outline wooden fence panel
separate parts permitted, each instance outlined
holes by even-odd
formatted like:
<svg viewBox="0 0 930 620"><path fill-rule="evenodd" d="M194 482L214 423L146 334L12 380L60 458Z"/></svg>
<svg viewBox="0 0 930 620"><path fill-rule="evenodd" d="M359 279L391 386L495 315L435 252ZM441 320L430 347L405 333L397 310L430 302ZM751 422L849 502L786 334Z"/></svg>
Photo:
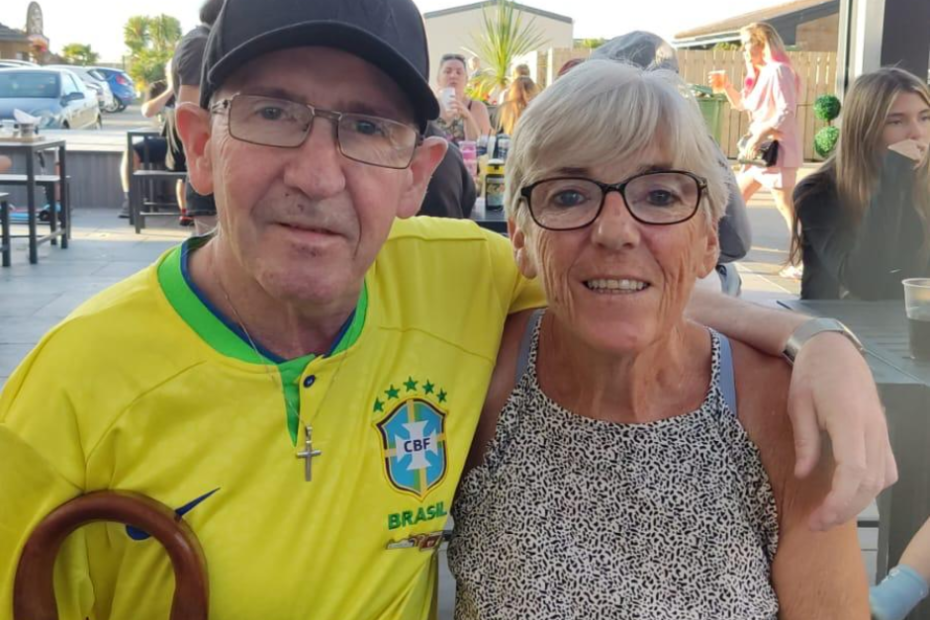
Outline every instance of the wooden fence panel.
<svg viewBox="0 0 930 620"><path fill-rule="evenodd" d="M813 104L818 96L835 93L836 52L789 52L794 67L801 79L797 116L803 155L806 160L819 160L813 150L814 135L826 124L814 117ZM678 50L678 57L681 76L686 82L707 85L708 73L713 70L726 70L731 83L738 88L742 85L745 74L744 64L741 51L705 50ZM734 158L738 154L737 141L749 129L748 113L734 111L727 102L725 116L727 120L722 133L721 144L728 157Z"/></svg>

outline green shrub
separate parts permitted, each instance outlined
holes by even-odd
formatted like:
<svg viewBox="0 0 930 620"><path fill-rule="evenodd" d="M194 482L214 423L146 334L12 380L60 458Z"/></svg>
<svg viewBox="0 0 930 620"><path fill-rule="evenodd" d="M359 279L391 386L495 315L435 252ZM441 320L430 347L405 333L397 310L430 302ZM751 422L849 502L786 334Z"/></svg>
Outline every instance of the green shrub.
<svg viewBox="0 0 930 620"><path fill-rule="evenodd" d="M830 123L839 116L841 109L841 105L839 99L832 95L824 95L817 98L814 104L814 109L816 117L821 120Z"/></svg>
<svg viewBox="0 0 930 620"><path fill-rule="evenodd" d="M836 146L840 133L838 128L832 126L828 126L820 130L816 135L814 139L814 150L821 158L826 158L832 153Z"/></svg>

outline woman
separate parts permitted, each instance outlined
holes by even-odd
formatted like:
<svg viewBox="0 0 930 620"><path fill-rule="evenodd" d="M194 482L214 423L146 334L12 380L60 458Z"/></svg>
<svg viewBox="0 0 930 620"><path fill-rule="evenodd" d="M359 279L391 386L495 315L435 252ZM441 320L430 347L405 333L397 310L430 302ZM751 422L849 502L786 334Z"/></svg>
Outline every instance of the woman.
<svg viewBox="0 0 930 620"><path fill-rule="evenodd" d="M539 93L539 89L530 77L518 77L511 84L505 94L504 101L499 111L500 119L500 125L499 130L505 134L512 135L516 123L532 99Z"/></svg>
<svg viewBox="0 0 930 620"><path fill-rule="evenodd" d="M437 80L439 88L438 95L441 105L441 114L437 124L451 142L458 144L464 141L477 141L479 136L490 134L491 128L488 110L484 103L468 98L465 94L465 88L468 82L465 56L458 54L446 54L441 58ZM443 96L443 91L451 88L452 97Z"/></svg>
<svg viewBox="0 0 930 620"><path fill-rule="evenodd" d="M802 258L805 266L800 296L806 299L833 299L850 296L862 299L893 299L903 297L902 279L930 275L930 176L927 152L930 141L930 91L920 79L901 69L885 68L858 78L846 98L839 140L834 156L797 187L794 197L798 212L794 226L792 259Z"/></svg>
<svg viewBox="0 0 930 620"><path fill-rule="evenodd" d="M751 122L748 135L739 156L751 159L768 140L778 140L778 153L775 165L767 168L753 165L744 166L737 178L746 203L762 187L769 189L773 195L776 206L790 230L793 218L792 193L796 183L797 171L802 161L796 112L800 81L792 66L780 36L770 24L761 22L750 24L741 30L741 42L747 69L747 75L743 89L738 92L724 75L723 87L732 108L749 112ZM795 277L799 275L799 269L790 266L783 270L782 275Z"/></svg>
<svg viewBox="0 0 930 620"><path fill-rule="evenodd" d="M684 82L668 71L647 72L611 61L589 60L542 93L523 116L513 137L506 200L517 264L526 277L539 277L550 305L540 321L524 317L509 324L486 405L453 509L456 531L448 553L457 582L456 620L487 618L736 619L867 619L867 585L854 523L819 535L808 530L805 519L828 490L831 472L824 469L802 484L792 475L793 447L785 411L788 376L780 364L686 320L682 314L696 279L709 274L717 260L716 226L727 198L723 173L697 107L679 94Z"/></svg>

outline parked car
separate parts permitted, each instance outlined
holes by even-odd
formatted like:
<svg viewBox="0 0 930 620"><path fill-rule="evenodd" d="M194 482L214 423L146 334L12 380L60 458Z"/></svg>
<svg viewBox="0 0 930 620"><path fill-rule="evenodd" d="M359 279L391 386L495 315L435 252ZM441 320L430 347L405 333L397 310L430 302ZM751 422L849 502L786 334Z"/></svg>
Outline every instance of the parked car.
<svg viewBox="0 0 930 620"><path fill-rule="evenodd" d="M70 71L79 77L87 87L91 89L96 95L100 109L106 111L113 111L117 108L112 91L104 75L96 69L82 66L70 65L46 65L46 68L66 70Z"/></svg>
<svg viewBox="0 0 930 620"><path fill-rule="evenodd" d="M115 100L115 107L106 111L110 112L117 112L125 110L126 107L132 104L135 98L135 84L128 74L120 70L106 67L93 67L93 69L101 73L105 78L110 87Z"/></svg>
<svg viewBox="0 0 930 620"><path fill-rule="evenodd" d="M14 110L18 109L40 119L39 127L53 129L77 129L102 127L102 120L96 97L75 74L69 71L37 67L31 68L0 69L0 120L14 119Z"/></svg>
<svg viewBox="0 0 930 620"><path fill-rule="evenodd" d="M38 65L29 61L25 61L16 59L0 59L0 68L8 68L31 67L37 67Z"/></svg>

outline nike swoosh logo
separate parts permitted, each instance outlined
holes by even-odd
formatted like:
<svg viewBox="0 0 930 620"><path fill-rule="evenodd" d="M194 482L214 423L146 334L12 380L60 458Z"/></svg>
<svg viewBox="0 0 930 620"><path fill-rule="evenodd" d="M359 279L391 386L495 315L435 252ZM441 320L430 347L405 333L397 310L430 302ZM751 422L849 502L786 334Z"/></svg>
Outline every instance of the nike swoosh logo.
<svg viewBox="0 0 930 620"><path fill-rule="evenodd" d="M182 517L215 493L221 489L217 488L199 497L176 509L175 512L179 517ZM128 536L135 541L143 541L151 538L151 535L143 530L127 525L125 528Z"/></svg>

